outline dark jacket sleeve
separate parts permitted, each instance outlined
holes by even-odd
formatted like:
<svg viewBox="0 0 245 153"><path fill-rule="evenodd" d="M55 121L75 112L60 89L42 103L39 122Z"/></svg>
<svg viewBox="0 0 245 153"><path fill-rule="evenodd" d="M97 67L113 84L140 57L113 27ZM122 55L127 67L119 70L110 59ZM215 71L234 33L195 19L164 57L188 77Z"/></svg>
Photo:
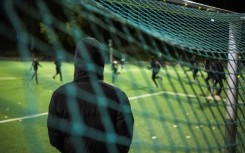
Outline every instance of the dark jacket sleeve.
<svg viewBox="0 0 245 153"><path fill-rule="evenodd" d="M119 97L119 101L120 101L119 105L119 109L117 117L117 133L119 137L118 138L119 145L118 145L120 152L121 153L127 153L129 150L131 143L132 143L133 133L134 120L131 108L129 101L127 97L123 92Z"/></svg>
<svg viewBox="0 0 245 153"><path fill-rule="evenodd" d="M55 92L52 96L49 107L48 117L47 122L48 132L50 144L58 149L60 152L64 152L64 145L63 147L64 138L59 126L60 124L61 119L56 109L57 109L56 93L55 95Z"/></svg>

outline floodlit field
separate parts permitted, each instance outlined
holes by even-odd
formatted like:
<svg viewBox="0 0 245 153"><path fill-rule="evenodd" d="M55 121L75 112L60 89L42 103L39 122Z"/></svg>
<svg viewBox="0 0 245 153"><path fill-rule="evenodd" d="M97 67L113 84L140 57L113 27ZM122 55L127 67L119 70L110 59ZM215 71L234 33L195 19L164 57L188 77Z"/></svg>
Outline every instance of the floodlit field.
<svg viewBox="0 0 245 153"><path fill-rule="evenodd" d="M128 96L130 100L135 120L133 143L129 153L181 152L223 152L224 138L225 130L224 126L225 110L225 100L216 101L206 99L209 94L201 76L194 82L191 71L185 72L179 65L162 68L160 73L164 79L158 83L161 85L156 89L151 79L151 71L144 66L141 67L127 64L118 76L115 85L122 89ZM30 70L31 62L9 61L0 61L0 147L0 153L54 153L58 151L49 145L46 123L48 107L51 95L54 90L63 84L73 79L73 63L63 63L62 69L63 75L63 82L59 81L58 75L55 80L51 77L55 74L55 65L51 62L40 61L41 66L39 69L39 83L37 86L35 81L30 79L32 75L33 71ZM110 67L108 64L105 69L105 81L111 84L111 74ZM224 90L222 96L224 97Z"/></svg>

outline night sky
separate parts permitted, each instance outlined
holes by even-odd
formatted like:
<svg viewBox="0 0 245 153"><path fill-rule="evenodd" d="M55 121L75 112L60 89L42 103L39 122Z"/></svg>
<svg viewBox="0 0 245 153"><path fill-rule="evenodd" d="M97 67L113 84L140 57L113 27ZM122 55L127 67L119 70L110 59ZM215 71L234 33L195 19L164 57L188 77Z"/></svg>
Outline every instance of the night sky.
<svg viewBox="0 0 245 153"><path fill-rule="evenodd" d="M245 13L245 6L244 2L245 2L244 0L191 0L191 1L207 5L215 7L220 8L231 11L239 13Z"/></svg>

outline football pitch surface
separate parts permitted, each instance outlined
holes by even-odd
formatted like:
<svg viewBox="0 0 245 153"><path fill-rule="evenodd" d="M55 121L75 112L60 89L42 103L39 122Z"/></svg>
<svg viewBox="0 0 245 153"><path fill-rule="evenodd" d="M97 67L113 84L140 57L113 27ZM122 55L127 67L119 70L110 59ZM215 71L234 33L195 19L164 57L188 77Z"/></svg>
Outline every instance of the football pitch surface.
<svg viewBox="0 0 245 153"><path fill-rule="evenodd" d="M119 72L115 85L123 90L129 97L135 120L133 142L129 153L179 152L221 152L224 142L224 135L225 131L224 120L226 114L225 110L225 101L207 100L208 93L203 78L199 77L197 81L193 81L191 71L187 72L183 70L180 66L171 66L162 68L160 74L164 80L158 82L160 86L156 89L151 79L151 70L146 69L146 66L140 67L139 66L126 64L124 69ZM49 102L53 91L65 83L73 80L73 63L63 63L62 68L63 82L59 82L59 75L54 80L52 77L55 73L55 66L53 62L48 62L40 61L41 66L38 71L39 81L38 85L31 78L34 70L30 70L31 62L9 61L0 61L0 147L0 153L54 153L58 151L49 144L46 122ZM111 83L111 74L110 65L105 66L105 82Z"/></svg>

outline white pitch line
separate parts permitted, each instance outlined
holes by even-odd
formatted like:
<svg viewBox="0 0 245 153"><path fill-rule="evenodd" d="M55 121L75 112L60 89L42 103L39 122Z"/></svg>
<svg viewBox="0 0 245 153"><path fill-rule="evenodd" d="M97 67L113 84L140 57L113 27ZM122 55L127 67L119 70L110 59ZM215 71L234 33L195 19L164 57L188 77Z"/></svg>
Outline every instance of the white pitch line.
<svg viewBox="0 0 245 153"><path fill-rule="evenodd" d="M30 115L22 117L10 119L2 120L1 119L0 124L10 122L22 120L27 119L34 118L46 115L49 113L47 112L43 113L42 113ZM142 95L140 96L130 97L129 100L134 100L146 97L157 95L163 94L165 92L156 92L158 93L148 94Z"/></svg>
<svg viewBox="0 0 245 153"><path fill-rule="evenodd" d="M2 123L12 122L15 121L19 121L20 120L34 118L46 115L49 113L47 112L43 113L42 113L31 115L26 116L17 118L9 119L4 120L0 121L0 125Z"/></svg>
<svg viewBox="0 0 245 153"><path fill-rule="evenodd" d="M197 96L193 95L179 93L176 93L172 92L162 91L163 92L159 92L150 94L145 94L140 96L130 97L129 100L134 100L147 97L158 95L165 94L176 95L188 97L186 96L190 97L194 97L193 98Z"/></svg>
<svg viewBox="0 0 245 153"><path fill-rule="evenodd" d="M185 94L181 93L177 93L165 91L160 91L162 92L158 92L150 94L146 94L138 96L133 97L129 97L129 100L134 100L142 98L154 96L164 94L177 95L186 97L190 97L194 98L197 96L193 95ZM1 119L0 124L10 122L22 120L26 119L35 118L49 114L47 113L49 112L45 112L43 113L35 114L22 117L10 119L2 120ZM243 104L243 102L239 101L240 104ZM204 98L206 97L201 97Z"/></svg>
<svg viewBox="0 0 245 153"><path fill-rule="evenodd" d="M16 80L18 78L14 77L0 77L0 80Z"/></svg>

